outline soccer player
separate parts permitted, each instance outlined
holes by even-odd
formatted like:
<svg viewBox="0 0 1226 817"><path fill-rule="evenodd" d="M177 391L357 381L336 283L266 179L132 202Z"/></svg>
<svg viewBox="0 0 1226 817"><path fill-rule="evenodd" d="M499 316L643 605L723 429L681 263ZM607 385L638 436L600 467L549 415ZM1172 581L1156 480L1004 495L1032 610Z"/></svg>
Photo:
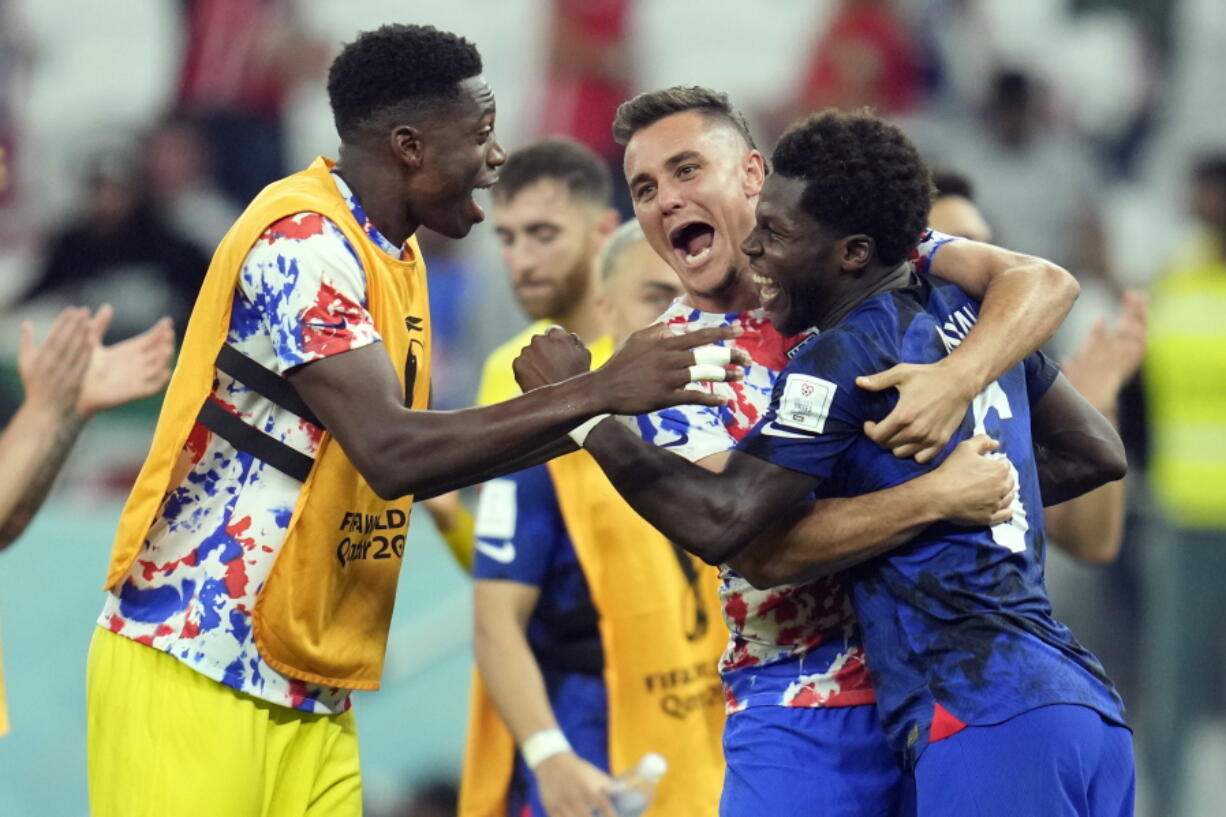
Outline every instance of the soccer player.
<svg viewBox="0 0 1226 817"><path fill-rule="evenodd" d="M0 436L0 460L6 465L0 476L0 552L9 547L20 537L42 504L87 420L99 411L152 395L164 386L169 376L168 364L173 352L173 332L169 318L162 320L141 334L111 346L99 345L114 312L108 304L91 316L86 309L70 308L61 312L41 343L35 343L32 325L22 324L17 366L25 393L24 400ZM0 737L9 731L0 663Z"/></svg>
<svg viewBox="0 0 1226 817"><path fill-rule="evenodd" d="M473 190L492 185L506 156L494 133L495 104L475 46L460 37L425 26L390 25L358 36L332 63L327 88L341 144L338 163L325 159L262 190L219 245L196 304L145 465L121 517L88 669L89 775L94 815L357 815L362 810L357 742L348 693L378 687L411 499L455 489L539 462L568 430L599 412L652 410L680 401L719 402L717 397L682 389L695 377L726 376L718 362L696 370L694 347L736 334L727 330L666 339L651 331L634 335L603 368L567 383L491 407L454 412L429 412L430 333L424 263L413 235L420 225L458 239L485 217Z"/></svg>
<svg viewBox="0 0 1226 817"><path fill-rule="evenodd" d="M723 611L731 636L721 669L730 715L724 743L728 770L722 809L725 815L783 813L819 798L855 814L874 815L893 811L903 780L889 753L873 707L874 698L853 616L838 584L826 578L788 582L797 572L782 556L756 562L753 549L722 570ZM748 235L766 167L745 124L724 95L706 89L681 87L646 93L624 104L614 127L627 147L626 176L648 241L676 269L686 293L661 319L675 327L739 325L745 333L736 342L753 359L742 382L715 388L732 401L727 408L706 410L673 409L637 418L632 426L647 439L708 468L719 469L727 452L768 408L771 389L791 347L800 340L778 332L759 308L758 290L736 236ZM977 378L1032 351L1052 333L1077 292L1070 275L1043 262L988 246L931 235L911 259L922 270L932 265L985 298L985 317L956 355L936 366L900 365L866 383L884 389L896 381L902 390L899 409L870 432L878 442L903 454L922 452L921 436L943 433L950 420L930 417L952 412L955 427ZM837 560L842 550L888 541L907 533L916 520L945 517L948 499L922 481L898 486L888 502L872 497L827 502L805 529L813 538L803 557ZM914 421L915 437L895 419L903 415ZM772 589L761 592L750 585L750 578Z"/></svg>
<svg viewBox="0 0 1226 817"><path fill-rule="evenodd" d="M964 528L915 520L911 542L895 549L882 542L848 555L847 564L870 559L848 574L886 736L912 778L915 810L920 816L993 814L1006 802L1012 815L1131 814L1134 778L1130 734L1124 725L1122 704L1096 661L1051 616L1042 581L1042 508L1123 475L1123 448L1109 423L1080 398L1044 356L1036 355L1002 373L972 402L953 439L984 432L997 440L1019 482L1008 521ZM771 322L784 333L819 330L795 349L772 393L770 408L716 474L640 443L618 423L598 423L585 445L637 511L681 545L711 561L733 559L767 534L776 551L788 550L790 536L768 532L810 494L848 498L917 478L933 466L893 457L875 445L864 429L888 414L895 398L859 389L858 376L903 362L933 363L963 343L980 316L976 303L954 285L917 275L905 261L923 230L931 201L931 181L921 159L900 131L868 115L827 112L795 124L781 139L772 156L775 174L763 185L754 230L744 241ZM582 369L583 350L539 346L517 363L525 387ZM1031 440L1032 404L1036 428L1053 430ZM1035 441L1047 450L1036 463Z"/></svg>
<svg viewBox="0 0 1226 817"><path fill-rule="evenodd" d="M499 184L492 189L494 227L500 243L502 259L517 300L533 323L491 352L485 362L477 392L477 405L489 405L519 395L510 365L531 337L556 324L578 335L592 350L594 365L602 365L612 354L613 344L605 326L596 267L600 248L617 224L617 212L611 208L612 185L606 163L590 149L568 138L544 139L513 151L500 171ZM424 502L452 554L466 570L472 567L474 542L472 516L463 505L458 493L449 493Z"/></svg>
<svg viewBox="0 0 1226 817"><path fill-rule="evenodd" d="M586 573L595 567L596 553L579 554L568 528L592 525L574 506L562 509L550 468L540 465L484 484L479 504L474 572L474 650L485 694L520 749L509 769L506 756L495 751L498 740L484 724L485 695L476 699L472 710L460 814L562 817L612 814L606 791L609 786L610 707L605 676L608 662L600 630L618 622L617 611L597 609ZM595 266L587 261L574 274L587 278L598 265L609 308L620 328L636 329L650 324L679 291L675 273L648 248L635 221L615 231ZM495 209L497 228L511 259L550 251L545 247L518 248L515 244L530 241L535 245L554 231L553 239L584 246L565 234L579 225L555 202L562 182L546 178L522 187L523 163L517 171L520 183L496 197L513 215ZM687 594L639 568L634 551L619 550L604 556L603 571L628 571L640 577L644 596L671 594L662 612L681 615ZM709 733L697 717L679 722L673 728L694 734L689 753L718 757L718 732ZM684 803L701 815L702 782L672 777ZM713 670L721 644L716 638L702 657ZM602 284L585 280L595 305ZM580 150L567 142L558 142L551 152ZM673 558L670 544L644 540L643 547L664 547ZM700 744L706 739L715 744L715 753ZM650 729L646 722L620 728ZM529 341L530 334L519 340L515 353ZM540 174L539 152L531 166ZM677 655L675 664L685 665L685 655Z"/></svg>

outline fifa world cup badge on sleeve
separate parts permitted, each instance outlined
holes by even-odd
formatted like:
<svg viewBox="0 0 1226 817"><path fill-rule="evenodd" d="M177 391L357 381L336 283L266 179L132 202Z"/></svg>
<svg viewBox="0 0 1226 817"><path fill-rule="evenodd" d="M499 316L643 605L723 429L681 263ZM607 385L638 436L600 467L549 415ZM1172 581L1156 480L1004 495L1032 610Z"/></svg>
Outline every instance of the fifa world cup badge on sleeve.
<svg viewBox="0 0 1226 817"><path fill-rule="evenodd" d="M789 374L787 378L775 420L777 424L820 434L824 431L824 427L837 387L833 382L813 376L800 374Z"/></svg>

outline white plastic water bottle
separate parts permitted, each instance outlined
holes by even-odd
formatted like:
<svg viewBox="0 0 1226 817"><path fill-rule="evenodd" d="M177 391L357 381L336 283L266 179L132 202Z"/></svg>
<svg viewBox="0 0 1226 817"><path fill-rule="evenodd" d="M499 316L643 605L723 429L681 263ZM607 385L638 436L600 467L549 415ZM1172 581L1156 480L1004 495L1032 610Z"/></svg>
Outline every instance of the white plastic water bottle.
<svg viewBox="0 0 1226 817"><path fill-rule="evenodd" d="M656 788L660 780L667 770L668 764L664 757L655 753L649 753L643 757L635 767L617 777L608 793L615 811L621 817L639 817L646 811L654 797Z"/></svg>

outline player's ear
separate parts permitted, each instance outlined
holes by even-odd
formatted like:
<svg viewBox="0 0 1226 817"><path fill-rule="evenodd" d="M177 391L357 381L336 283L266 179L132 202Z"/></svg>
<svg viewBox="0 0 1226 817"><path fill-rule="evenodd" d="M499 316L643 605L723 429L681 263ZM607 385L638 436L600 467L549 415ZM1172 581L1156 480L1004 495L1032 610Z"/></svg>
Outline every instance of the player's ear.
<svg viewBox="0 0 1226 817"><path fill-rule="evenodd" d="M864 269L872 260L875 255L875 243L873 238L865 234L853 234L840 239L840 256L842 269L847 272L857 273Z"/></svg>
<svg viewBox="0 0 1226 817"><path fill-rule="evenodd" d="M766 175L765 159L759 150L753 149L745 154L742 161L742 183L745 196L750 199L760 194Z"/></svg>
<svg viewBox="0 0 1226 817"><path fill-rule="evenodd" d="M424 147L422 134L418 129L408 125L399 125L391 130L389 136L389 145L393 153L401 163L414 170L420 170L424 162Z"/></svg>

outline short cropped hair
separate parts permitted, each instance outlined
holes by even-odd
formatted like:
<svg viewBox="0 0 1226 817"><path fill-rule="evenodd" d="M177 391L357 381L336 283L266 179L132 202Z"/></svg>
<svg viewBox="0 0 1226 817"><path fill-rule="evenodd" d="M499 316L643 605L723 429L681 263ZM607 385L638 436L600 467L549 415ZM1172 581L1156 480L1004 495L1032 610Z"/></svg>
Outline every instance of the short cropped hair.
<svg viewBox="0 0 1226 817"><path fill-rule="evenodd" d="M482 73L482 61L476 47L466 39L430 26L390 24L371 31L363 32L342 50L330 66L327 88L336 128L342 140L352 139L362 125L383 111L408 105L425 105L459 99L458 83Z"/></svg>
<svg viewBox="0 0 1226 817"><path fill-rule="evenodd" d="M635 219L630 219L622 224L611 233L602 246L598 260L598 269L602 281L608 281L612 276L622 255L631 247L638 243L647 241L645 235L639 222Z"/></svg>
<svg viewBox="0 0 1226 817"><path fill-rule="evenodd" d="M948 196L959 196L972 202L974 198L974 186L970 179L959 172L947 169L932 170L932 179L935 190L935 194L937 198Z"/></svg>
<svg viewBox="0 0 1226 817"><path fill-rule="evenodd" d="M540 140L511 153L500 170L499 179L492 192L496 201L508 202L526 188L543 179L551 179L565 185L572 198L608 207L612 196L612 181L608 165L589 148L572 139L559 137Z"/></svg>
<svg viewBox="0 0 1226 817"><path fill-rule="evenodd" d="M886 264L900 264L916 246L927 222L934 194L930 173L918 152L901 130L866 111L846 113L830 110L809 116L789 127L776 146L772 159L776 174L805 181L801 205L818 222L844 234L863 233L873 237L879 259Z"/></svg>
<svg viewBox="0 0 1226 817"><path fill-rule="evenodd" d="M668 116L689 111L696 111L710 120L721 120L731 125L743 138L748 149L757 149L746 119L742 113L732 106L727 95L702 86L674 86L666 89L642 93L623 103L618 108L613 125L613 135L618 144L625 146L636 132L647 127Z"/></svg>

